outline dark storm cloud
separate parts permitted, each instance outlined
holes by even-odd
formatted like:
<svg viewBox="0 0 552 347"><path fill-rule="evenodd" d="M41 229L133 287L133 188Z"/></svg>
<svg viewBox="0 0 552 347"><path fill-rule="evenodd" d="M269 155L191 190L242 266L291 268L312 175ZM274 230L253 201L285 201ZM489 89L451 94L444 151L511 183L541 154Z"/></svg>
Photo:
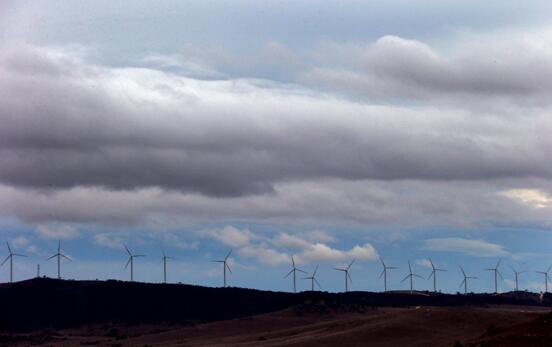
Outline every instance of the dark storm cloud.
<svg viewBox="0 0 552 347"><path fill-rule="evenodd" d="M354 103L293 88L283 88L261 81L200 81L144 69L119 69L90 66L60 51L26 46L11 46L0 57L0 181L6 185L36 188L68 188L80 186L97 186L118 190L158 187L218 196L234 196L272 192L275 183L325 178L353 180L365 179L478 180L528 176L551 177L552 169L548 161L550 120L535 114L531 123L506 120L495 114L473 116L469 110L450 108L375 106Z"/></svg>

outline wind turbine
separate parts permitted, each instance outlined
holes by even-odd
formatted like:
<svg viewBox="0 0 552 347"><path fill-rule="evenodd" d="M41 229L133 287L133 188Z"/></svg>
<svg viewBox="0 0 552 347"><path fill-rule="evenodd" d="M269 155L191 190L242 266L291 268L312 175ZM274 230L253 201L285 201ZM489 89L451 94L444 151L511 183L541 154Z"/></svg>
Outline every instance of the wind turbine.
<svg viewBox="0 0 552 347"><path fill-rule="evenodd" d="M3 266L9 259L10 263L10 283L14 282L13 281L13 258L17 256L26 257L26 255L15 253L12 250L8 242L6 242L7 247L9 252L9 254L6 258L0 265L1 266Z"/></svg>
<svg viewBox="0 0 552 347"><path fill-rule="evenodd" d="M464 278L462 282L460 283L460 287L464 284L465 294L467 294L468 288L468 279L477 279L477 277L469 276L467 276L462 266L459 266Z"/></svg>
<svg viewBox="0 0 552 347"><path fill-rule="evenodd" d="M145 255L141 254L133 254L126 245L127 244L123 244L127 253L128 253L129 257L127 262L124 268L126 271L126 269L130 263L130 281L133 282L133 266L134 258L139 257L145 257Z"/></svg>
<svg viewBox="0 0 552 347"><path fill-rule="evenodd" d="M65 255L61 253L60 239L59 241L58 239L58 244L57 253L46 259L49 260L53 258L57 258L57 269L58 279L61 279L60 270L61 258L65 258L67 260L71 261L71 259Z"/></svg>
<svg viewBox="0 0 552 347"><path fill-rule="evenodd" d="M552 267L552 265L548 267L546 271L538 271L536 272L544 275L545 283L545 293L549 292L548 291L549 274Z"/></svg>
<svg viewBox="0 0 552 347"><path fill-rule="evenodd" d="M231 255L232 251L231 249L223 260L213 260L213 262L223 263L223 279L224 287L228 286L227 285L227 277L226 272L227 268L230 273L232 273L232 272L228 263L229 256Z"/></svg>
<svg viewBox="0 0 552 347"><path fill-rule="evenodd" d="M380 256L380 260L382 264L383 268L383 269L379 277L381 279L383 275L384 281L384 290L386 293L387 289L387 270L398 269L397 267L387 266L386 265L384 262L384 261Z"/></svg>
<svg viewBox="0 0 552 347"><path fill-rule="evenodd" d="M316 274L318 269L318 265L317 265L314 271L310 277L305 277L302 279L307 279L311 280L311 291L314 291L315 283L320 289L321 287L321 286L317 280L316 278Z"/></svg>
<svg viewBox="0 0 552 347"><path fill-rule="evenodd" d="M306 272L296 267L295 261L293 256L291 256L292 265L292 269L283 277L286 278L291 274L293 273L293 286L294 294L296 291L296 273L299 272L307 274L306 273Z"/></svg>
<svg viewBox="0 0 552 347"><path fill-rule="evenodd" d="M443 272L448 270L444 269L440 269L435 267L430 257L429 260L432 268L432 272L430 274L428 278L429 280L432 276L433 278L433 282L434 290L435 294L437 292L436 279L436 273L440 271L441 271Z"/></svg>
<svg viewBox="0 0 552 347"><path fill-rule="evenodd" d="M484 270L488 271L492 271L494 272L495 288L495 294L498 294L498 277L496 276L500 276L501 279L503 279L503 277L498 269L499 269L500 264L502 259L500 258L497 263L495 267L496 268L488 268Z"/></svg>
<svg viewBox="0 0 552 347"><path fill-rule="evenodd" d="M518 276L523 273L528 272L526 271L517 271L512 267L510 267L514 273L515 275L515 291L517 292L519 291L518 286Z"/></svg>
<svg viewBox="0 0 552 347"><path fill-rule="evenodd" d="M410 294L414 293L413 292L413 277L417 277L423 279L423 277L417 274L414 274L412 271L410 261L408 261L409 273L401 282L401 283L405 281L406 279L410 279Z"/></svg>
<svg viewBox="0 0 552 347"><path fill-rule="evenodd" d="M176 259L173 257L167 256L164 251L165 250L162 250L163 256L162 258L163 262L163 283L167 284L167 259Z"/></svg>
<svg viewBox="0 0 552 347"><path fill-rule="evenodd" d="M340 271L344 272L345 284L345 292L349 291L348 290L348 284L349 280L352 284L352 279L349 273L349 271L351 267L355 260L353 259L346 268L334 268L334 270Z"/></svg>

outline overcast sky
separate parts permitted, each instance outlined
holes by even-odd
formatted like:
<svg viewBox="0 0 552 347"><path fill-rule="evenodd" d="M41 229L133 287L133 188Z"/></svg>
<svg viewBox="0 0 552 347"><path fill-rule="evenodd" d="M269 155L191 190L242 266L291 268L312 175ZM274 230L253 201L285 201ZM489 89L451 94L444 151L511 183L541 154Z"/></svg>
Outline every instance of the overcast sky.
<svg viewBox="0 0 552 347"><path fill-rule="evenodd" d="M67 278L126 278L123 243L149 256L136 265L136 279L159 282L161 248L176 256L169 278L173 281L219 286L221 269L208 261L224 256L232 247L233 285L289 291L290 283L282 280L293 253L306 271L320 264L324 290L341 290L342 276L331 268L355 260L352 289L381 290L379 255L400 268L391 278L391 288L406 288L401 281L409 259L423 276L428 276L427 257L450 270L443 274L443 290L456 291L460 282L459 263L480 278L473 289L490 291L491 276L481 270L504 258L504 291L512 288L510 265L523 270L545 270L552 261L552 135L552 4L548 1L399 1L323 1L203 1L3 1L0 5L0 236L30 258L18 259L16 279L32 277L38 262L46 275L53 276L56 264L44 262L61 238L63 249L75 259L65 269ZM532 271L521 280L524 287L539 291L545 284ZM1 281L9 279L8 267L0 268ZM430 288L430 282L420 280L419 288Z"/></svg>

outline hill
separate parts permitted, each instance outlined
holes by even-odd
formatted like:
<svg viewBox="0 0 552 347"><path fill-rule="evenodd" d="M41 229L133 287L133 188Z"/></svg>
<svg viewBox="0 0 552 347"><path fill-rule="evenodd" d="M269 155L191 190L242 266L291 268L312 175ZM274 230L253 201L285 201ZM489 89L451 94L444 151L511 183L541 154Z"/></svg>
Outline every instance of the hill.
<svg viewBox="0 0 552 347"><path fill-rule="evenodd" d="M303 312L319 313L344 312L364 312L373 307L437 306L442 307L498 305L551 306L552 298L549 294L541 300L538 294L529 293L479 294L459 295L422 292L390 292L386 293L358 292L338 293L316 292L286 293L240 288L217 288L180 284L160 284L114 281L78 281L37 278L11 284L0 284L0 306L2 310L0 325L4 331L23 331L49 327L58 328L68 328L108 322L130 325L162 323L177 324L193 324L225 320L273 312L296 306Z"/></svg>

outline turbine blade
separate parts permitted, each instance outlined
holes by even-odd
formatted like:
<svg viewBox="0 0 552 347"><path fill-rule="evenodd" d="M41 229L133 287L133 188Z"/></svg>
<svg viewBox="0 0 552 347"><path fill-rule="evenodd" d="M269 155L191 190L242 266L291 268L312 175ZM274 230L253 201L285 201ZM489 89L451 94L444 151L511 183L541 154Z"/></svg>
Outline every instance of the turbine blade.
<svg viewBox="0 0 552 347"><path fill-rule="evenodd" d="M352 283L353 281L352 282L352 278L349 273L350 272L346 272L346 275L350 282Z"/></svg>
<svg viewBox="0 0 552 347"><path fill-rule="evenodd" d="M388 269L398 269L398 267L389 266L389 267L386 268Z"/></svg>
<svg viewBox="0 0 552 347"><path fill-rule="evenodd" d="M313 279L316 284L317 284L319 288L322 288L320 284L315 277L314 279Z"/></svg>
<svg viewBox="0 0 552 347"><path fill-rule="evenodd" d="M8 255L5 259L0 265L1 266L3 266L8 260L11 256L11 255L12 254Z"/></svg>
<svg viewBox="0 0 552 347"><path fill-rule="evenodd" d="M295 268L295 263L293 255L291 257L293 267Z"/></svg>
<svg viewBox="0 0 552 347"><path fill-rule="evenodd" d="M58 254L55 254L46 259L47 260L49 260L56 257Z"/></svg>
<svg viewBox="0 0 552 347"><path fill-rule="evenodd" d="M379 278L380 280L383 276L385 272L385 269L384 269L379 276Z"/></svg>
<svg viewBox="0 0 552 347"><path fill-rule="evenodd" d="M72 259L71 259L65 255L64 254L60 254L60 256L70 261L72 261Z"/></svg>
<svg viewBox="0 0 552 347"><path fill-rule="evenodd" d="M124 247L126 251L129 255L130 256L132 256L132 254L128 248L127 245L123 243Z"/></svg>
<svg viewBox="0 0 552 347"><path fill-rule="evenodd" d="M501 273L497 270L496 271L501 279L504 279Z"/></svg>
<svg viewBox="0 0 552 347"><path fill-rule="evenodd" d="M353 259L347 267L347 270L349 270L351 266L352 266L355 261L355 259Z"/></svg>
<svg viewBox="0 0 552 347"><path fill-rule="evenodd" d="M465 278L460 284L458 287L460 288L464 283L466 280Z"/></svg>
<svg viewBox="0 0 552 347"><path fill-rule="evenodd" d="M27 257L27 255L25 255L17 253L13 253L12 255L14 256Z"/></svg>
<svg viewBox="0 0 552 347"><path fill-rule="evenodd" d="M410 261L408 261L408 263L410 274L412 274L412 271Z"/></svg>
<svg viewBox="0 0 552 347"><path fill-rule="evenodd" d="M434 269L435 271L435 267L431 259L432 258L429 258L430 264L433 270Z"/></svg>
<svg viewBox="0 0 552 347"><path fill-rule="evenodd" d="M8 242L6 240L6 244L10 254L12 253L11 247L10 246Z"/></svg>
<svg viewBox="0 0 552 347"><path fill-rule="evenodd" d="M302 270L298 268L296 268L296 271L303 273L307 274L306 273L308 272Z"/></svg>
<svg viewBox="0 0 552 347"><path fill-rule="evenodd" d="M406 276L405 277L401 282L402 283L403 282L411 276L410 274Z"/></svg>
<svg viewBox="0 0 552 347"><path fill-rule="evenodd" d="M435 271L435 269L434 269L427 278L429 280L433 275L434 277Z"/></svg>
<svg viewBox="0 0 552 347"><path fill-rule="evenodd" d="M290 274L294 272L294 269L290 270L283 278L287 278Z"/></svg>
<svg viewBox="0 0 552 347"><path fill-rule="evenodd" d="M319 266L317 265L315 269L315 271L314 271L312 276L314 277L316 274Z"/></svg>
<svg viewBox="0 0 552 347"><path fill-rule="evenodd" d="M228 253L226 257L225 258L226 261L230 256L232 252L232 248Z"/></svg>
<svg viewBox="0 0 552 347"><path fill-rule="evenodd" d="M501 263L502 259L503 258L499 258L499 259L495 268L498 269Z"/></svg>
<svg viewBox="0 0 552 347"><path fill-rule="evenodd" d="M137 254L137 255L132 256L134 257L144 257L147 255L141 254Z"/></svg>
<svg viewBox="0 0 552 347"><path fill-rule="evenodd" d="M232 272L230 266L225 262L224 264L225 266L232 275Z"/></svg>
<svg viewBox="0 0 552 347"><path fill-rule="evenodd" d="M414 277L417 277L421 279L425 279L421 276L416 274L413 274Z"/></svg>
<svg viewBox="0 0 552 347"><path fill-rule="evenodd" d="M466 276L464 269L463 270L462 266L459 266L461 271L464 276L465 278Z"/></svg>
<svg viewBox="0 0 552 347"><path fill-rule="evenodd" d="M385 268L386 266L382 258L383 257L379 257L380 261L381 262L383 267Z"/></svg>
<svg viewBox="0 0 552 347"><path fill-rule="evenodd" d="M128 259L128 260L124 268L126 270L131 261L132 257L131 255Z"/></svg>
<svg viewBox="0 0 552 347"><path fill-rule="evenodd" d="M550 271L552 267L552 265L551 265L548 267L546 272L550 272Z"/></svg>

